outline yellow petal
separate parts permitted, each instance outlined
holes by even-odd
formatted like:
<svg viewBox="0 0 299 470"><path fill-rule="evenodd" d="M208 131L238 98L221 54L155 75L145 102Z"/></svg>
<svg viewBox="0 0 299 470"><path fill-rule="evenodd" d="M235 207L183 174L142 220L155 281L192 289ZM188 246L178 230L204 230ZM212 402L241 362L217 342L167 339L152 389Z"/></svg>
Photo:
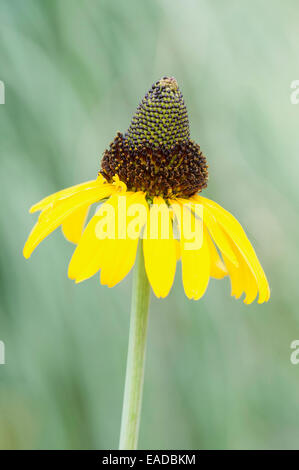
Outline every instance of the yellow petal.
<svg viewBox="0 0 299 470"><path fill-rule="evenodd" d="M259 298L258 303L262 303L269 300L270 296L270 288L266 276L254 250L243 229L239 222L227 211L213 201L202 197L199 197L205 206L210 208L214 215L217 221L230 239L234 246L236 246L255 280L257 284L259 293Z"/></svg>
<svg viewBox="0 0 299 470"><path fill-rule="evenodd" d="M244 291L245 293L244 303L248 304L252 303L255 299L258 292L258 288L256 280L252 273L248 267L242 255L236 246L234 246L234 250L238 259L239 265L237 269L224 255L225 262L229 272L231 283L231 295L239 298Z"/></svg>
<svg viewBox="0 0 299 470"><path fill-rule="evenodd" d="M94 275L100 268L104 266L104 279L107 271L107 268L113 270L111 256L114 256L114 253L110 254L108 240L104 239L104 235L108 235L109 229L111 233L111 227L107 229L105 233L101 235L99 232L99 224L103 224L106 220L112 222L114 232L111 236L116 235L118 218L118 196L121 194L115 194L105 203L101 207L91 219L87 226L71 259L69 266L68 274L70 278L80 282ZM121 193L127 200L130 195L136 194L136 202L139 198L140 205L144 204L144 196L140 198L140 193ZM106 218L110 213L112 216L113 220ZM123 254L127 253L124 249ZM130 207L130 202L127 206ZM146 204L145 211L147 206ZM114 249L115 251L115 242Z"/></svg>
<svg viewBox="0 0 299 470"><path fill-rule="evenodd" d="M245 304L251 304L255 299L258 293L258 287L257 282L251 271L243 258L240 262L242 268L245 284L245 286L244 291L246 295L244 301ZM240 255L240 258L242 258L242 255Z"/></svg>
<svg viewBox="0 0 299 470"><path fill-rule="evenodd" d="M209 247L210 257L210 276L216 279L221 279L228 275L228 272L225 266L225 265L221 259L219 254L207 230L205 230L205 235L207 238L207 242Z"/></svg>
<svg viewBox="0 0 299 470"><path fill-rule="evenodd" d="M227 269L229 274L231 286L231 296L235 297L236 299L240 298L245 288L245 279L243 273L239 265L237 268L224 254L223 257Z"/></svg>
<svg viewBox="0 0 299 470"><path fill-rule="evenodd" d="M94 275L100 268L100 262L102 251L102 241L96 235L96 227L100 219L97 212L90 220L85 229L74 252L69 264L68 273L69 278L76 280L76 282L80 282Z"/></svg>
<svg viewBox="0 0 299 470"><path fill-rule="evenodd" d="M89 209L89 204L81 207L75 211L68 217L63 221L62 226L62 231L66 239L72 243L77 244L81 238L84 226L85 221L87 217Z"/></svg>
<svg viewBox="0 0 299 470"><path fill-rule="evenodd" d="M245 259L242 254L238 248L230 238L231 246L236 254L239 264L235 274L232 274L236 277L238 277L238 281L239 285L240 295L244 292L245 294L244 303L248 304L252 303L255 299L258 293L258 285L257 280L253 273L250 269ZM237 282L235 279L235 286Z"/></svg>
<svg viewBox="0 0 299 470"><path fill-rule="evenodd" d="M29 258L31 254L41 241L53 231L68 217L76 210L86 205L90 205L110 195L114 190L114 186L107 184L98 185L96 188L86 189L58 202L51 207L44 210L41 214L36 224L30 234L24 246L23 254L25 258Z"/></svg>
<svg viewBox="0 0 299 470"><path fill-rule="evenodd" d="M30 213L33 213L37 211L43 210L55 202L66 198L74 195L83 191L96 188L102 185L104 181L100 178L69 187L57 192L50 195L46 197L34 205L30 209Z"/></svg>
<svg viewBox="0 0 299 470"><path fill-rule="evenodd" d="M167 296L172 286L174 279L176 267L176 245L177 241L174 239L172 225L171 214L164 200L160 197L155 197L150 211L145 232L145 237L143 241L143 248L146 272L150 283L156 296L163 298Z"/></svg>
<svg viewBox="0 0 299 470"><path fill-rule="evenodd" d="M190 242L189 238L186 238L184 234L184 227L181 226L181 220L183 220L178 214L176 205L172 204L180 230L181 244L182 272L183 284L186 295L188 298L196 300L200 299L204 294L207 288L210 276L210 256L208 240L203 231L203 221L193 215L196 233L203 232L203 237L201 247L197 249L188 249L190 246ZM181 207L184 205L180 202Z"/></svg>
<svg viewBox="0 0 299 470"><path fill-rule="evenodd" d="M124 194L116 194L112 196L106 204L111 204L115 211L115 238L106 238L101 241L101 250L102 254L100 262L101 274L101 283L109 287L113 287L123 279L130 271L133 266L135 261L138 242L141 231L146 222L148 210L148 205L145 199L145 194L141 192L132 193L128 191L125 195L126 208L124 208L123 200L120 204L120 198ZM131 231L130 227L136 222L135 230ZM128 216L124 220L125 211Z"/></svg>
<svg viewBox="0 0 299 470"><path fill-rule="evenodd" d="M228 259L236 266L238 266L238 262L236 257L227 239L226 235L218 224L216 219L210 211L205 207L203 221L216 245L217 245L221 253L225 254Z"/></svg>

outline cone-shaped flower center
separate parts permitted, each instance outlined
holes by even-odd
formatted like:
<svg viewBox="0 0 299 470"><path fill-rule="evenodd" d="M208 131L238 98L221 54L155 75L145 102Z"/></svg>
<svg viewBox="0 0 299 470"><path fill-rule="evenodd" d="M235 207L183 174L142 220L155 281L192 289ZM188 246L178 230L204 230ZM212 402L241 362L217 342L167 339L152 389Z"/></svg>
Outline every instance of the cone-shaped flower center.
<svg viewBox="0 0 299 470"><path fill-rule="evenodd" d="M175 144L181 142L188 142L190 133L187 111L182 94L178 87L177 81L173 78L169 78L165 77L153 85L138 107L128 130L125 134L125 141L133 148L150 143L155 147L159 147L169 149Z"/></svg>
<svg viewBox="0 0 299 470"><path fill-rule="evenodd" d="M104 154L102 160L101 173L110 182L115 174L126 184L129 190L143 190L150 196L159 195L168 198L179 196L188 197L203 189L207 184L208 174L206 160L202 154L199 145L190 140L189 124L187 112L183 97L176 80L171 77L164 77L153 85L140 103L128 129L124 135L119 133Z"/></svg>

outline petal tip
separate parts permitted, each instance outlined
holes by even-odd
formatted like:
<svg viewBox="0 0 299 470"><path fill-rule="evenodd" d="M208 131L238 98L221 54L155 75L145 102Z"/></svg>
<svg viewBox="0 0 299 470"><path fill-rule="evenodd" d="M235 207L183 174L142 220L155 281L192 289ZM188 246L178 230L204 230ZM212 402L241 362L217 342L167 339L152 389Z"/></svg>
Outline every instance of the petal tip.
<svg viewBox="0 0 299 470"><path fill-rule="evenodd" d="M29 259L32 253L32 249L31 251L27 245L26 243L23 249L23 252L22 252L25 259Z"/></svg>

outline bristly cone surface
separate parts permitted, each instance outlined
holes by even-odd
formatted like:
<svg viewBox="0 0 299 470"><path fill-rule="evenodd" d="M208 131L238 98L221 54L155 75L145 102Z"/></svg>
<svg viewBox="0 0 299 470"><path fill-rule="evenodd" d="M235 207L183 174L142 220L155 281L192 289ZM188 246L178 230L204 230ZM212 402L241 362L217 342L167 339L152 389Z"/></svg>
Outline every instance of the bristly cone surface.
<svg viewBox="0 0 299 470"><path fill-rule="evenodd" d="M110 182L116 174L127 186L128 190L143 191L150 197L161 196L165 198L184 197L189 197L200 191L207 186L208 172L206 159L200 150L200 146L190 139L189 123L187 111L182 94L175 79L171 77L164 77L152 86L139 105L128 129L125 134L118 133L114 140L103 155L100 173Z"/></svg>

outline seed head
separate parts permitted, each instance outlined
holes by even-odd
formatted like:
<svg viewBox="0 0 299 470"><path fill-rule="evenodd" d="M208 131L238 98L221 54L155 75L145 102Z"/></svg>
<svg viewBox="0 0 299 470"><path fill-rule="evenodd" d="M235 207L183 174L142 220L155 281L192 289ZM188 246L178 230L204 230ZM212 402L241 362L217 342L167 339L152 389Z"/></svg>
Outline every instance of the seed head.
<svg viewBox="0 0 299 470"><path fill-rule="evenodd" d="M147 193L150 197L158 195L168 198L179 197L189 197L207 186L208 173L206 160L201 151L199 145L190 140L189 122L186 107L176 79L172 77L164 77L152 86L139 105L128 129L124 135L119 132L111 144L109 149L104 152L100 173L110 182L115 174L126 184L129 190L141 190Z"/></svg>

